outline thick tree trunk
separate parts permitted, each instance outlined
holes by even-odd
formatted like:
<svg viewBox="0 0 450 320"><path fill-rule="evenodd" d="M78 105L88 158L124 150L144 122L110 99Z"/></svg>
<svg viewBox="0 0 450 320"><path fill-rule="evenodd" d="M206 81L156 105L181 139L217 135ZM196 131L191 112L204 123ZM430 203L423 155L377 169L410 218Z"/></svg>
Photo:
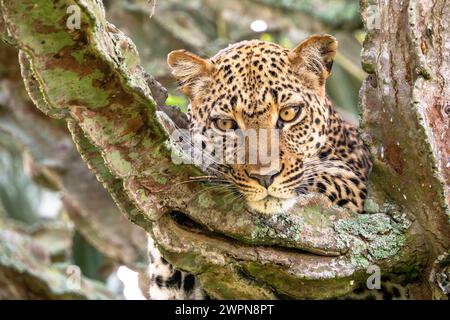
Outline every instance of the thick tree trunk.
<svg viewBox="0 0 450 320"><path fill-rule="evenodd" d="M433 296L438 298L442 296L439 286L446 287L447 295L450 291L448 279L450 279L448 254L450 234L449 224L450 214L450 78L450 34L445 30L450 18L450 7L447 1L416 0L404 1L393 1L361 1L361 12L368 33L364 45L363 56L363 68L369 74L360 92L361 104L363 108L363 127L368 136L367 140L372 146L376 164L371 179L389 200L401 206L404 212L417 221L420 226L420 232L425 236L429 262L424 273L424 281L431 281L430 286L433 290ZM447 285L435 283L439 280L447 279ZM442 273L436 278L435 272Z"/></svg>
<svg viewBox="0 0 450 320"><path fill-rule="evenodd" d="M368 143L374 146L375 166L371 181L367 210L371 214L359 215L326 205L321 198L313 199L308 208L297 208L294 214L281 214L263 217L247 211L241 202L228 203L224 192L212 191L198 183L183 183L200 171L192 166L172 164L170 150L176 145L167 143L167 137L175 128L174 121L183 124L183 115L164 107L164 91L140 68L138 55L132 41L105 20L101 2L94 0L63 0L56 6L48 1L2 1L0 26L6 38L20 49L22 73L30 96L37 107L49 116L65 120L80 153L128 217L151 234L167 259L178 267L197 275L206 291L214 298L276 298L282 296L297 298L323 298L344 295L365 280L367 267L376 264L385 273L396 273L408 278L417 273L425 275L413 289L413 297L443 297L438 283L448 268L444 256L449 248L448 197L448 139L448 114L436 113L434 104L448 96L448 61L445 57L449 41L439 24L449 15L443 0L431 6L405 1L400 5L393 1L387 5L362 3L363 15L367 24L373 10L383 23L369 32L365 44L364 67L370 74L360 94L364 111L363 123ZM72 5L80 9L80 29L67 29L67 8ZM428 40L429 28L434 40Z"/></svg>

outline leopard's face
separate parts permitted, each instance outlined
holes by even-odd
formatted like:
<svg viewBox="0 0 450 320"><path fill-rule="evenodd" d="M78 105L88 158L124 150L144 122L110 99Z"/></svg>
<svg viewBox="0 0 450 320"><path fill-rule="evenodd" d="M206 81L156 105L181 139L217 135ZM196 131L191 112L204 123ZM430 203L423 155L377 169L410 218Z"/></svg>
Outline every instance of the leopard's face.
<svg viewBox="0 0 450 320"><path fill-rule="evenodd" d="M345 163L345 159L330 160L330 156L339 154L334 147L343 147L338 142L342 129L325 95L325 81L329 74L337 44L332 36L314 36L304 41L294 50L285 49L275 44L257 40L240 42L221 51L210 59L206 60L184 51L176 51L170 54L168 60L185 93L190 96L190 130L194 133L213 135L213 139L204 139L203 148L216 150L217 140L233 161L214 163L211 173L232 183L234 187L245 199L250 208L263 213L282 212L288 210L301 198L316 192L325 194L333 202L346 199L339 204L361 211L362 201L345 198L359 193L357 186L349 184L340 186L330 179L330 173L337 175L343 182L347 177L364 181L366 177L358 177ZM226 144L244 134L254 139L242 145L238 143ZM236 161L238 152L244 145L244 161ZM250 155L250 149L256 154L262 150L270 150L268 154L263 152L255 158ZM261 159L261 154L270 156L269 161Z"/></svg>

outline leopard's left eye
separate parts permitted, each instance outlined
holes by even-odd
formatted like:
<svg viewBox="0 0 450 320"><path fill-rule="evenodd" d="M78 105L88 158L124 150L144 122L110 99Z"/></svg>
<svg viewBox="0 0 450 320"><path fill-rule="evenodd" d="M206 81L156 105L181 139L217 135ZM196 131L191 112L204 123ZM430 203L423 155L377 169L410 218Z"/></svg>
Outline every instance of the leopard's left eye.
<svg viewBox="0 0 450 320"><path fill-rule="evenodd" d="M222 131L232 130L236 130L238 127L237 122L231 119L222 119L218 118L213 120L213 123L216 128Z"/></svg>
<svg viewBox="0 0 450 320"><path fill-rule="evenodd" d="M301 107L299 106L291 106L293 107L288 107L281 109L279 113L279 117L282 121L287 122L291 122L295 120L296 120L300 112Z"/></svg>

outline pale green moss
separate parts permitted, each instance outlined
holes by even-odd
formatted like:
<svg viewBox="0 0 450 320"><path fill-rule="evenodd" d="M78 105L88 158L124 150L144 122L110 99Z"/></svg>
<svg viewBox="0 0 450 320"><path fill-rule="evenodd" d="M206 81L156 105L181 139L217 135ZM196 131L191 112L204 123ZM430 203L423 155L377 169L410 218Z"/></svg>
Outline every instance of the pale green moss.
<svg viewBox="0 0 450 320"><path fill-rule="evenodd" d="M255 227L250 237L255 240L260 239L285 239L297 241L299 240L305 222L303 217L294 215L284 214L280 214L276 215L272 215L270 218L264 216L258 217L255 222Z"/></svg>
<svg viewBox="0 0 450 320"><path fill-rule="evenodd" d="M198 202L201 208L209 208L214 206L215 202L211 197L211 195L207 193L201 193L198 198Z"/></svg>
<svg viewBox="0 0 450 320"><path fill-rule="evenodd" d="M77 62L81 64L82 62L83 64L85 54L86 52L86 50L78 50L80 51L75 51L71 53L71 55Z"/></svg>
<svg viewBox="0 0 450 320"><path fill-rule="evenodd" d="M105 154L105 157L111 168L113 168L120 177L125 177L131 175L132 167L130 163L130 162L123 158L123 155L118 151L114 150Z"/></svg>
<svg viewBox="0 0 450 320"><path fill-rule="evenodd" d="M371 260L375 261L390 258L397 254L403 246L406 240L406 230L409 226L409 222L405 219L398 222L394 221L388 216L381 214L367 214L361 215L354 219L346 219L338 221L335 225L335 229L337 233L337 243L338 247L343 248L350 246L352 250L350 258L353 265L366 268Z"/></svg>
<svg viewBox="0 0 450 320"><path fill-rule="evenodd" d="M43 87L46 93L46 95L52 97L53 102L57 105L65 105L68 101L82 99L84 105L94 108L98 108L106 106L109 101L109 93L103 89L94 87L93 81L102 79L105 76L98 70L93 70L91 74L81 77L79 73L72 71L59 68L53 69L40 69L41 75L44 82Z"/></svg>

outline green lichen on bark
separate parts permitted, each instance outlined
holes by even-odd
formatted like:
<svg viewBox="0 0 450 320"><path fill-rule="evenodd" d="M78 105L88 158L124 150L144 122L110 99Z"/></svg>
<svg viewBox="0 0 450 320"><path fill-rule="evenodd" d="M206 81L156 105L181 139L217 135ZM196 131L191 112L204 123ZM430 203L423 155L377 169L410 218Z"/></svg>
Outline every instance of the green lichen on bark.
<svg viewBox="0 0 450 320"><path fill-rule="evenodd" d="M404 218L400 223L393 220L388 216L380 214L359 215L356 219L350 219L342 220L336 223L335 227L337 231L337 242L338 246L347 247L351 247L352 251L350 258L356 267L360 267L367 268L371 262L387 259L395 256L402 248L406 240L405 233L410 226L410 222Z"/></svg>

